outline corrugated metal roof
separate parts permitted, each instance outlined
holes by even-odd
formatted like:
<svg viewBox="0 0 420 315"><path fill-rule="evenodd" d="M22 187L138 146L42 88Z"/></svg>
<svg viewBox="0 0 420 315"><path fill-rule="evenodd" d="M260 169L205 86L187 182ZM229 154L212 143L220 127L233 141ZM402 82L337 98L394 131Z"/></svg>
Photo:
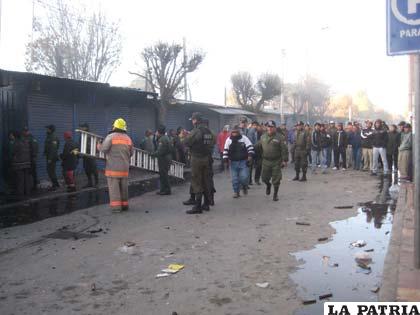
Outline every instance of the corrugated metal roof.
<svg viewBox="0 0 420 315"><path fill-rule="evenodd" d="M212 111L214 111L220 114L229 115L250 115L255 116L256 114L252 112L240 109L232 108L219 108L209 107L208 109Z"/></svg>

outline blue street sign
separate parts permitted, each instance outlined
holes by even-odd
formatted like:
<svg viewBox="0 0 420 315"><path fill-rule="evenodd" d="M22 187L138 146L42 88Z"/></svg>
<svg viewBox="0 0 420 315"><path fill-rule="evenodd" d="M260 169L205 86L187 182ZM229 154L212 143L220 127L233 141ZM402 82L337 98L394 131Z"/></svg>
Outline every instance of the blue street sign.
<svg viewBox="0 0 420 315"><path fill-rule="evenodd" d="M388 55L396 55L418 53L420 52L420 0L387 0L387 51Z"/></svg>

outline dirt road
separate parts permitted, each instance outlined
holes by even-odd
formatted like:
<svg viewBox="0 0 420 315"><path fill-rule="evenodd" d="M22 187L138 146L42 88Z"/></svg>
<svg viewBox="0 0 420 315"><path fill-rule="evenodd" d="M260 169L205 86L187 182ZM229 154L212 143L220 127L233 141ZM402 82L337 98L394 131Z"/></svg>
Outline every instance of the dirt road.
<svg viewBox="0 0 420 315"><path fill-rule="evenodd" d="M160 196L150 193L131 200L131 212L112 215L106 206L99 206L27 225L0 230L0 314L129 314L162 315L176 312L180 315L205 314L292 314L302 303L289 276L299 264L289 253L312 248L320 237L329 237L334 231L327 223L356 215L356 209L334 209L334 206L355 205L359 202L372 200L377 193L377 180L364 173L349 171L339 171L324 175L311 175L307 183L289 181L295 174L290 166L282 181L279 203L264 195L264 186L252 186L248 196L233 200L228 174L218 174L215 179L217 188L216 205L210 212L199 215L186 215L182 200L186 199L189 185L174 187L172 196ZM185 269L174 275L157 279L156 275L171 263L185 264ZM127 240L137 244L126 251L122 247ZM268 288L259 288L256 283L269 282ZM296 225L296 221L310 222L310 226Z"/></svg>

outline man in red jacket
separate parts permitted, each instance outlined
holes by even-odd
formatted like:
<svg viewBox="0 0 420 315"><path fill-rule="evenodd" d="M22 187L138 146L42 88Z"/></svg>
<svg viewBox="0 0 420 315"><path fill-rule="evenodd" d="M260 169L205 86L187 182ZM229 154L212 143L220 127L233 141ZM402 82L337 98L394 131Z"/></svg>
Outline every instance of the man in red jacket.
<svg viewBox="0 0 420 315"><path fill-rule="evenodd" d="M221 168L222 172L224 170L223 155L225 143L228 138L229 138L230 134L229 130L230 128L230 126L229 125L225 125L222 131L218 134L217 139L217 144L221 161Z"/></svg>

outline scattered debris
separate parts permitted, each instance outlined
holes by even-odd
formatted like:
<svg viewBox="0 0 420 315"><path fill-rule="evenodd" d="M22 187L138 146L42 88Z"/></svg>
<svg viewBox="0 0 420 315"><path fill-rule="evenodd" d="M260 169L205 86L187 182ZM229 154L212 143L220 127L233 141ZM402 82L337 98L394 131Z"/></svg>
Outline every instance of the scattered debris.
<svg viewBox="0 0 420 315"><path fill-rule="evenodd" d="M161 270L163 273L174 274L178 272L183 269L184 269L185 266L180 264L171 264L165 269Z"/></svg>
<svg viewBox="0 0 420 315"><path fill-rule="evenodd" d="M338 209L351 209L354 207L351 205L347 206L336 206L333 208Z"/></svg>
<svg viewBox="0 0 420 315"><path fill-rule="evenodd" d="M380 287L376 286L377 287L373 287L370 291L374 293L378 293L380 289Z"/></svg>
<svg viewBox="0 0 420 315"><path fill-rule="evenodd" d="M327 299L333 297L333 294L331 293L326 293L328 294L320 295L319 298L321 300Z"/></svg>
<svg viewBox="0 0 420 315"><path fill-rule="evenodd" d="M94 282L91 286L91 291L96 291L96 286Z"/></svg>
<svg viewBox="0 0 420 315"><path fill-rule="evenodd" d="M388 231L384 234L387 235L391 232L389 231Z"/></svg>
<svg viewBox="0 0 420 315"><path fill-rule="evenodd" d="M373 249L367 249L363 251L367 252L372 252L375 250Z"/></svg>
<svg viewBox="0 0 420 315"><path fill-rule="evenodd" d="M303 305L307 305L314 304L317 302L315 299L307 299L309 300L304 300L302 301Z"/></svg>
<svg viewBox="0 0 420 315"><path fill-rule="evenodd" d="M87 231L92 234L97 233L99 233L103 231L103 230L104 229L100 228L96 230L93 230Z"/></svg>
<svg viewBox="0 0 420 315"><path fill-rule="evenodd" d="M297 220L296 225L308 226L312 225L311 224L307 222L302 222L298 221Z"/></svg>
<svg viewBox="0 0 420 315"><path fill-rule="evenodd" d="M363 247L367 245L366 241L362 240L358 240L356 241L351 243L350 245L353 247Z"/></svg>
<svg viewBox="0 0 420 315"><path fill-rule="evenodd" d="M128 247L132 247L136 245L136 243L131 241L126 241L124 244L124 246Z"/></svg>
<svg viewBox="0 0 420 315"><path fill-rule="evenodd" d="M337 263L333 263L335 264L330 265L332 264L328 265L331 267L335 267L333 268L339 267L339 264Z"/></svg>
<svg viewBox="0 0 420 315"><path fill-rule="evenodd" d="M170 276L170 274L166 273L159 273L161 274L157 274L156 277L157 278L161 278Z"/></svg>
<svg viewBox="0 0 420 315"><path fill-rule="evenodd" d="M149 213L148 209L147 211L146 209L145 213Z"/></svg>
<svg viewBox="0 0 420 315"><path fill-rule="evenodd" d="M368 264L372 263L372 258L368 253L364 252L358 252L360 253L356 253L355 258L356 263L366 265L370 265Z"/></svg>
<svg viewBox="0 0 420 315"><path fill-rule="evenodd" d="M323 259L323 263L324 265L328 265L329 263L330 257L328 256L323 256L322 259Z"/></svg>
<svg viewBox="0 0 420 315"><path fill-rule="evenodd" d="M256 286L260 288L264 288L264 289L269 287L269 283L267 282L263 282L265 283L256 283Z"/></svg>
<svg viewBox="0 0 420 315"><path fill-rule="evenodd" d="M323 238L318 238L318 240L319 242L326 241L330 238L326 237L321 237Z"/></svg>
<svg viewBox="0 0 420 315"><path fill-rule="evenodd" d="M173 313L172 311L172 315L178 315L178 313L174 311Z"/></svg>
<svg viewBox="0 0 420 315"><path fill-rule="evenodd" d="M359 262L358 265L359 267L365 270L371 270L371 267L364 263Z"/></svg>
<svg viewBox="0 0 420 315"><path fill-rule="evenodd" d="M291 218L287 218L284 220L289 221L294 221L298 219L298 217L293 217Z"/></svg>
<svg viewBox="0 0 420 315"><path fill-rule="evenodd" d="M164 228L169 230L171 228L169 226L165 226Z"/></svg>

